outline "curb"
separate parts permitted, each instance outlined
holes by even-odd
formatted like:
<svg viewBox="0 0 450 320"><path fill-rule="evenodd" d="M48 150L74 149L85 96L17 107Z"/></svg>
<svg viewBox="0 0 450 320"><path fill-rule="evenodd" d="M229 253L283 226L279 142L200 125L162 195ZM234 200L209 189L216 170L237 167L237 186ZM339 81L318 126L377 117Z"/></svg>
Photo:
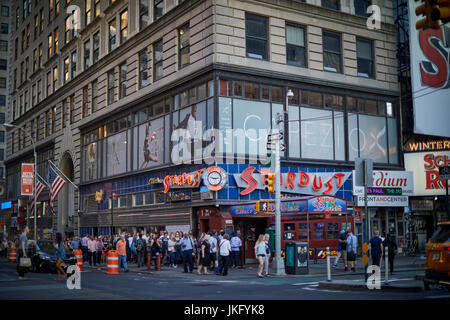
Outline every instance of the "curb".
<svg viewBox="0 0 450 320"><path fill-rule="evenodd" d="M351 290L374 291L377 289L369 290L365 284L348 284L336 283L324 281L320 281L318 288L328 289ZM397 292L419 292L424 291L423 286L411 286L407 287L403 286L399 286L394 284L386 285L383 283L381 286L381 290Z"/></svg>

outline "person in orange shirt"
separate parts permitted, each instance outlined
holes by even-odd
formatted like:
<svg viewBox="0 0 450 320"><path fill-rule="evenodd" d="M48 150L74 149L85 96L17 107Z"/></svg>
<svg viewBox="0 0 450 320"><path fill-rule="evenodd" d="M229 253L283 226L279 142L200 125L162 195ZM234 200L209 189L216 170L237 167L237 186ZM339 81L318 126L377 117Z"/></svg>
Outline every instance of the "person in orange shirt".
<svg viewBox="0 0 450 320"><path fill-rule="evenodd" d="M125 233L122 233L122 234L119 241L117 241L116 248L118 252L119 258L119 271L120 269L120 268L123 264L124 271L127 272L129 271L127 267L126 254L126 247L127 243L125 240Z"/></svg>

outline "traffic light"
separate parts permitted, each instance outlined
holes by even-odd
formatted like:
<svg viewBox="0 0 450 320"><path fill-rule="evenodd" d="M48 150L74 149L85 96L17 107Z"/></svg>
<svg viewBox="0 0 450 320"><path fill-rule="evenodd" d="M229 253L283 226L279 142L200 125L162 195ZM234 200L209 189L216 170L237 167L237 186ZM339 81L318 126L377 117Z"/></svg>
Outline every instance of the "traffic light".
<svg viewBox="0 0 450 320"><path fill-rule="evenodd" d="M267 176L267 178L264 183L265 185L265 191L271 193L275 193L274 184L275 180L275 176L274 173L269 173Z"/></svg>
<svg viewBox="0 0 450 320"><path fill-rule="evenodd" d="M267 213L269 210L269 202L264 200L258 200L256 204L256 211L260 213Z"/></svg>
<svg viewBox="0 0 450 320"><path fill-rule="evenodd" d="M423 4L416 8L416 16L420 16L423 15L424 19L417 21L416 25L416 29L419 30L425 28L440 28L439 21L435 20L433 20L432 15L433 10L437 9L439 10L437 6L437 2L442 0L421 0ZM419 0L414 0L417 1Z"/></svg>
<svg viewBox="0 0 450 320"><path fill-rule="evenodd" d="M117 198L116 193L113 193L112 196L113 200L116 200Z"/></svg>
<svg viewBox="0 0 450 320"><path fill-rule="evenodd" d="M434 5L438 5L440 7L433 7L433 9L431 13L431 19L434 21L438 21L439 19L441 20L443 24L450 22L450 0L430 0L430 4Z"/></svg>

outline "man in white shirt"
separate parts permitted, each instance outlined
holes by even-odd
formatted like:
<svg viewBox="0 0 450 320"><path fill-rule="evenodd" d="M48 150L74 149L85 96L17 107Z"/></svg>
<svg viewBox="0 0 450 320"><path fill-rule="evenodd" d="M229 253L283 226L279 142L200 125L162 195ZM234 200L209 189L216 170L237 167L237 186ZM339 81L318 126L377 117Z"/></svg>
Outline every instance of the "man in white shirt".
<svg viewBox="0 0 450 320"><path fill-rule="evenodd" d="M213 263L213 269L217 268L218 264L217 251L217 239L212 235L214 234L209 233L210 237L209 243L210 245L210 250L211 256L210 258Z"/></svg>
<svg viewBox="0 0 450 320"><path fill-rule="evenodd" d="M224 275L222 276L226 276L228 273L228 264L229 256L231 251L231 247L228 234L224 234L222 239L220 240L219 245L219 256L221 260L221 265L219 268L218 273Z"/></svg>

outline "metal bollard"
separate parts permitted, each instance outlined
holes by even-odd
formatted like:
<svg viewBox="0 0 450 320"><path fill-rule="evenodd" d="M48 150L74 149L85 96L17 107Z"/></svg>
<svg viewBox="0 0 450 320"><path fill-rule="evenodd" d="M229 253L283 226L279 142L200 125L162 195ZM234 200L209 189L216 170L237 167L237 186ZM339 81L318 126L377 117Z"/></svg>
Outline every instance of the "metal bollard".
<svg viewBox="0 0 450 320"><path fill-rule="evenodd" d="M385 283L387 286L388 282L388 268L389 270L388 262L388 248L387 246L383 249L385 249Z"/></svg>
<svg viewBox="0 0 450 320"><path fill-rule="evenodd" d="M331 271L330 254L330 248L328 247L326 247L327 263L327 281L331 281Z"/></svg>

